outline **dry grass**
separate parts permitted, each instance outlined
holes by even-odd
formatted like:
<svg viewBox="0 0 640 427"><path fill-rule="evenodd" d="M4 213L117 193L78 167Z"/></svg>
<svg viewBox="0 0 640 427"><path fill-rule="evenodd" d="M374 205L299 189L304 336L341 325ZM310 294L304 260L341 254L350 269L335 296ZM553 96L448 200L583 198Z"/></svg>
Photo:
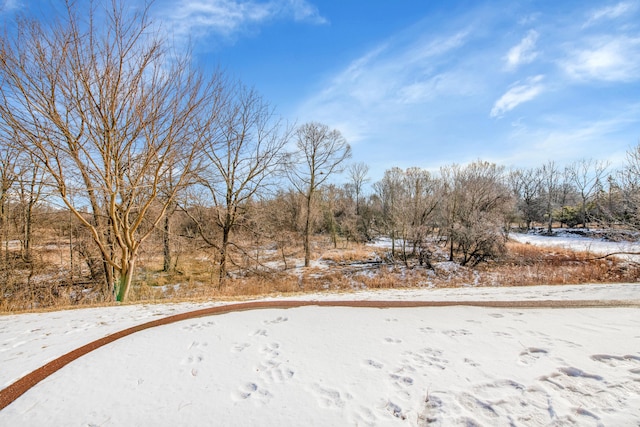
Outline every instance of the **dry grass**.
<svg viewBox="0 0 640 427"><path fill-rule="evenodd" d="M322 253L321 258L324 261L329 261L338 264L343 264L357 262L364 262L380 260L384 251L378 248L374 248L361 244L355 244L347 249L338 249L332 248Z"/></svg>
<svg viewBox="0 0 640 427"><path fill-rule="evenodd" d="M336 250L324 240L318 240L314 247L314 254L329 266L325 268L293 269L256 269L251 273L236 272L236 278L227 280L219 287L216 265L212 257L202 253L182 254L175 273L161 272L160 259L146 256L130 294L130 302L170 302L224 300L239 300L269 296L319 292L349 292L366 289L412 288L435 288L469 286L516 286L627 282L634 282L640 279L640 267L613 258L597 260L588 254L559 248L548 248L513 242L507 244L507 253L502 259L483 264L473 269L434 259L434 270L411 264L407 267L399 264L392 265L381 262L385 249L356 245ZM61 270L55 261L61 251L47 253L46 261L39 264L38 275L34 276L29 287L15 285L13 298L0 300L0 312L11 312L55 309L81 306L112 305L113 301L103 301L90 292L82 292L84 285L70 285L68 272ZM289 267L302 261L288 260ZM278 260L277 255L268 261ZM291 253L300 250L294 247Z"/></svg>

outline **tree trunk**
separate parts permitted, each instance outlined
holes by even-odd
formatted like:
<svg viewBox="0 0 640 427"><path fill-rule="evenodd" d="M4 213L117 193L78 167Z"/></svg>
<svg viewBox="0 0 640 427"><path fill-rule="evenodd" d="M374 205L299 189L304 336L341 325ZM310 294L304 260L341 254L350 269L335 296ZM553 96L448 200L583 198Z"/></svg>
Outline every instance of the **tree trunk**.
<svg viewBox="0 0 640 427"><path fill-rule="evenodd" d="M171 233L170 224L170 216L168 212L164 216L163 237L163 272L168 272L172 270L171 248L170 245L170 231Z"/></svg>
<svg viewBox="0 0 640 427"><path fill-rule="evenodd" d="M221 288L226 278L227 274L227 268L228 246L229 242L230 228L226 227L223 227L222 243L220 247L219 275L219 282L218 286Z"/></svg>
<svg viewBox="0 0 640 427"><path fill-rule="evenodd" d="M118 280L117 299L118 302L127 301L135 269L136 260L136 256L134 255L129 257L127 261L123 263L124 268L120 275Z"/></svg>
<svg viewBox="0 0 640 427"><path fill-rule="evenodd" d="M337 229L333 213L331 213L331 231L332 241L334 249L338 248L337 247Z"/></svg>
<svg viewBox="0 0 640 427"><path fill-rule="evenodd" d="M449 238L449 257L448 261L450 261L450 262L454 260L454 243L453 234L452 232Z"/></svg>
<svg viewBox="0 0 640 427"><path fill-rule="evenodd" d="M391 254L392 258L395 258L395 242L396 238L395 229L392 229L391 232Z"/></svg>
<svg viewBox="0 0 640 427"><path fill-rule="evenodd" d="M304 234L304 250L305 254L304 267L309 267L310 263L311 253L310 247L311 211L311 205L312 193L310 190L307 195L306 202L306 216Z"/></svg>

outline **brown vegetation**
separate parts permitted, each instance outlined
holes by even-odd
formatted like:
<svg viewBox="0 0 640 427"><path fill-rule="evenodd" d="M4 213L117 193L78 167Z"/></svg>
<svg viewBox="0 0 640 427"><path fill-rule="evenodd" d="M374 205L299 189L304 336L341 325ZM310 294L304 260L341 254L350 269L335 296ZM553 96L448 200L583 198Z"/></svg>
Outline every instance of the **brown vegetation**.
<svg viewBox="0 0 640 427"><path fill-rule="evenodd" d="M472 268L447 261L447 252L434 248L433 269L420 266L417 259L410 260L408 268L404 262L392 262L388 257L388 249L359 244L342 244L335 249L329 237L314 239L314 257L318 260L315 267L303 269L303 247L296 247L297 258L288 262L296 268L283 269L277 251L264 251L262 263L272 267L248 272L237 267L234 278L226 280L220 287L217 263L204 252L197 250L181 255L174 272L163 272L161 251L155 256L143 257L129 297L132 302L165 302L219 300L242 300L248 298L322 292L351 292L360 290L458 287L556 285L590 283L634 282L640 278L640 270L637 265L626 263L614 258L596 259L590 254L558 248L548 248L508 241L506 253L499 259ZM59 259L65 248L54 249L55 245L49 245L37 266L33 267L30 286L21 286L11 299L0 301L0 311L10 312L57 307L82 306L114 303L100 298L87 281L69 282L69 274L59 269Z"/></svg>

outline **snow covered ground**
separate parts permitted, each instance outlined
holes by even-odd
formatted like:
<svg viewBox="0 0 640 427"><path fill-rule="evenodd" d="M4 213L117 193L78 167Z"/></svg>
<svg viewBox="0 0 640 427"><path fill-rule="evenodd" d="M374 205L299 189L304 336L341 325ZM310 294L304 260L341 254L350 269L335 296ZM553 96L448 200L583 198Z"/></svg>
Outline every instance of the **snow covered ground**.
<svg viewBox="0 0 640 427"><path fill-rule="evenodd" d="M465 307L382 309L310 307L283 310L254 310L188 320L139 332L89 353L41 382L0 413L0 425L118 425L154 426L161 425L290 426L443 425L525 425L640 425L640 310L636 308L508 309ZM59 355L115 331L164 316L213 305L209 304L174 304L98 308L0 317L0 388L4 386ZM640 301L640 284L549 286L518 288L474 288L307 295L304 299L447 300L515 300L620 299Z"/></svg>
<svg viewBox="0 0 640 427"><path fill-rule="evenodd" d="M640 252L640 242L619 241L619 242L593 238L566 233L562 233L561 229L557 235L552 236L530 233L510 233L509 237L514 240L524 243L528 243L541 246L554 247L559 247L573 250L586 251L598 255L604 255L616 252ZM640 257L636 255L618 255L621 259L633 260L638 261Z"/></svg>

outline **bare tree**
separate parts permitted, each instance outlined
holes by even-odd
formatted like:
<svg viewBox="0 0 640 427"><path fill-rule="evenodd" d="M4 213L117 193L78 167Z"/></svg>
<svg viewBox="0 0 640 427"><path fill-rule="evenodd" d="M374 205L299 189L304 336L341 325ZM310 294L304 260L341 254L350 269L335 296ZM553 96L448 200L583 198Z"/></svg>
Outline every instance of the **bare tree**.
<svg viewBox="0 0 640 427"><path fill-rule="evenodd" d="M541 198L540 200L542 181L541 170L536 168L529 168L527 169L518 169L514 170L509 173L509 182L511 189L517 200L517 207L525 223L527 230L530 230L533 222L539 220L541 216Z"/></svg>
<svg viewBox="0 0 640 427"><path fill-rule="evenodd" d="M221 285L227 275L230 245L242 250L242 246L232 240L232 232L246 214L248 203L255 197L264 196L270 186L274 184L285 158L284 147L290 137L290 131L274 113L273 109L257 92L238 83L221 95L219 102L220 106L210 110L211 117L210 126L206 129L203 150L206 165L200 174L199 185L206 189L215 209L214 221L220 232L216 241L215 235L208 235L205 225L200 225L202 236L209 245L215 247L219 252L219 281Z"/></svg>
<svg viewBox="0 0 640 427"><path fill-rule="evenodd" d="M355 195L356 215L360 215L360 202L363 190L364 184L369 181L368 175L369 169L368 165L362 162L357 162L359 163L354 163L349 166L348 171L350 182L351 187Z"/></svg>
<svg viewBox="0 0 640 427"><path fill-rule="evenodd" d="M298 192L305 196L305 222L303 235L305 256L305 267L309 266L311 254L310 242L312 202L314 195L319 188L324 185L332 174L341 172L343 163L351 156L350 146L338 130L330 130L328 126L315 122L310 122L299 127L296 132L296 139L297 151L291 154L289 167L287 167L287 172L291 182Z"/></svg>
<svg viewBox="0 0 640 427"><path fill-rule="evenodd" d="M586 227L590 217L587 207L588 202L595 196L602 183L602 180L606 173L608 167L608 163L604 161L597 161L593 159L583 159L568 166L568 178L577 191L580 197L580 213L579 217L583 227Z"/></svg>
<svg viewBox="0 0 640 427"><path fill-rule="evenodd" d="M623 198L622 207L622 211L618 216L620 220L635 228L640 228L640 143L627 151L625 164L620 172L620 181L622 188Z"/></svg>
<svg viewBox="0 0 640 427"><path fill-rule="evenodd" d="M3 297L6 293L5 285L7 285L9 272L8 270L10 258L9 252L10 226L8 219L8 202L10 198L11 192L18 177L18 171L17 164L20 153L11 142L12 138L5 133L0 131L0 271L4 273L4 277L0 279L1 283L0 287Z"/></svg>
<svg viewBox="0 0 640 427"><path fill-rule="evenodd" d="M540 174L542 178L542 183L541 188L545 210L544 210L547 222L547 232L551 234L554 216L553 213L557 200L557 193L560 186L560 172L555 162L551 161L542 166L540 170Z"/></svg>
<svg viewBox="0 0 640 427"><path fill-rule="evenodd" d="M396 240L401 232L403 215L402 210L402 203L404 199L404 171L400 168L395 167L386 170L381 181L375 183L374 188L381 203L382 225L384 228L384 232L388 234L391 239L391 257L395 257L396 245Z"/></svg>
<svg viewBox="0 0 640 427"><path fill-rule="evenodd" d="M65 15L48 26L36 21L18 20L16 35L0 38L0 113L6 126L21 136L26 150L43 164L53 181L60 199L90 233L103 259L105 274L105 294L113 293L120 302L128 297L140 247L157 225L194 168L196 156L199 152L201 112L210 91L200 74L192 70L189 63L168 50L165 41L159 38L150 21L148 7L128 10L117 0L103 2L104 10L98 11L90 1L88 10L79 8L80 2L67 2ZM158 197L160 185L171 172L177 186L160 202ZM91 215L82 214L86 206ZM159 202L157 209L150 208Z"/></svg>
<svg viewBox="0 0 640 427"><path fill-rule="evenodd" d="M17 189L20 211L21 235L20 239L21 243L22 259L29 263L32 259L32 238L33 232L35 207L40 201L43 195L45 183L45 171L41 164L34 159L33 156L26 155L20 162L19 176Z"/></svg>
<svg viewBox="0 0 640 427"><path fill-rule="evenodd" d="M444 225L443 230L449 233L447 237L450 251L450 260L453 260L454 247L462 257L460 261L461 265L475 265L504 251L506 217L512 208L512 197L504 182L503 169L492 163L477 161L464 167L455 165L441 169L444 186L444 192L443 197L447 200L444 204Z"/></svg>
<svg viewBox="0 0 640 427"><path fill-rule="evenodd" d="M405 194L406 198L404 202L405 208L404 210L407 217L408 225L404 228L407 230L405 240L410 240L412 247L412 256L420 255L420 262L426 261L423 244L428 235L432 234L435 226L435 215L438 204L437 190L439 189L440 182L432 177L428 171L417 167L413 167L405 170ZM406 249L404 252L405 264L406 262Z"/></svg>

